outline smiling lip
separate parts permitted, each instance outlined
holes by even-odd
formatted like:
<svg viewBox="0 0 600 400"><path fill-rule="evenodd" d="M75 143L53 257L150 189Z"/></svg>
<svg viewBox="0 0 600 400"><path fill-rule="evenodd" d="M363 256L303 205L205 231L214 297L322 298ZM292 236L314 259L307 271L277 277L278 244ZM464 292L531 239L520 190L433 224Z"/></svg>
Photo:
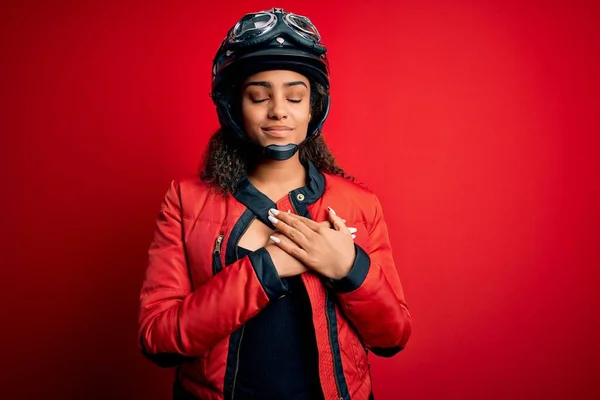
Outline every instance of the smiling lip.
<svg viewBox="0 0 600 400"><path fill-rule="evenodd" d="M293 130L293 128L286 126L269 126L271 127L266 127L260 128L268 135L274 137L279 137L286 136L289 132Z"/></svg>

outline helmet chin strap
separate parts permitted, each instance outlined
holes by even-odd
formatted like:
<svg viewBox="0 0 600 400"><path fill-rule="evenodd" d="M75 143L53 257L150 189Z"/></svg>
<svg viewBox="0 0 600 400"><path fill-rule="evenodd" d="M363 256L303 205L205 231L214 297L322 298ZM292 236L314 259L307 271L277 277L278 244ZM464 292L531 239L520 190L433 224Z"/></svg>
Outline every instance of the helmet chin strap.
<svg viewBox="0 0 600 400"><path fill-rule="evenodd" d="M284 161L289 159L294 156L299 149L299 146L305 142L310 138L305 138L299 145L291 143L286 145L280 145L272 144L262 148L262 156L269 159L277 161Z"/></svg>
<svg viewBox="0 0 600 400"><path fill-rule="evenodd" d="M236 136L250 146L250 147L255 154L274 161L284 161L293 157L298 151L301 145L315 136L314 132L318 132L329 110L329 102L328 97L324 116L319 126L312 131L313 133L310 137L306 137L300 144L296 144L290 143L286 145L280 145L272 144L264 147L250 140L245 132L235 121L232 117L230 109L226 99L220 97L217 104L217 113L221 126L227 127L235 132Z"/></svg>
<svg viewBox="0 0 600 400"><path fill-rule="evenodd" d="M307 137L301 143L297 145L292 143L285 145L280 145L272 144L262 148L262 153L263 157L273 160L278 161L284 161L289 159L294 156L299 149L299 146L311 138ZM312 115L309 113L309 119L312 119Z"/></svg>
<svg viewBox="0 0 600 400"><path fill-rule="evenodd" d="M266 158L277 161L282 161L290 159L297 152L299 147L295 144L279 145L272 144L265 147L263 147L262 154Z"/></svg>

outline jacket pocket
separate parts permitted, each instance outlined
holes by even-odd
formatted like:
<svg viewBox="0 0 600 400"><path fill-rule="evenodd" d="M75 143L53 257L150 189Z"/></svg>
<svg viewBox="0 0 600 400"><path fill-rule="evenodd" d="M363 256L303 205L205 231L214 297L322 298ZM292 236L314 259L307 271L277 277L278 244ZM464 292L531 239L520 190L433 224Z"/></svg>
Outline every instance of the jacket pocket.
<svg viewBox="0 0 600 400"><path fill-rule="evenodd" d="M215 245L213 253L212 268L213 275L215 275L223 269L222 263L221 260L221 252L223 241L225 235L222 232L217 238L215 241Z"/></svg>

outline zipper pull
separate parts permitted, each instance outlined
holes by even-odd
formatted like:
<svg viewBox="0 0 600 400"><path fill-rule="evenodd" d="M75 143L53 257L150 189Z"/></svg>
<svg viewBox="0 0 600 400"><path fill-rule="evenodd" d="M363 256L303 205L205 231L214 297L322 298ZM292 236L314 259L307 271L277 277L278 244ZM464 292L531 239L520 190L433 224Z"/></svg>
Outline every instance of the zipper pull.
<svg viewBox="0 0 600 400"><path fill-rule="evenodd" d="M220 234L216 240L215 244L214 253L220 253L223 239L224 238L224 234Z"/></svg>

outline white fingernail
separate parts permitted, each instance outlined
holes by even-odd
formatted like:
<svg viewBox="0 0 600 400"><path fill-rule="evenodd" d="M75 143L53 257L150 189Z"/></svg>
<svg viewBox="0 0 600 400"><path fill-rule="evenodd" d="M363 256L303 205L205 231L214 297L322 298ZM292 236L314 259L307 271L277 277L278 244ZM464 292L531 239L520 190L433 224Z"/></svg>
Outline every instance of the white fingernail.
<svg viewBox="0 0 600 400"><path fill-rule="evenodd" d="M336 213L332 208L328 206L328 208L333 215L336 215Z"/></svg>
<svg viewBox="0 0 600 400"><path fill-rule="evenodd" d="M353 234L351 235L354 240L356 237L356 236L357 235Z"/></svg>
<svg viewBox="0 0 600 400"><path fill-rule="evenodd" d="M270 236L270 238L273 242L278 243L282 242L281 241L280 239L274 236Z"/></svg>
<svg viewBox="0 0 600 400"><path fill-rule="evenodd" d="M274 225L278 223L279 221L278 219L271 215L268 216L269 221L271 221Z"/></svg>
<svg viewBox="0 0 600 400"><path fill-rule="evenodd" d="M291 209L288 209L287 213L290 213L291 211Z"/></svg>
<svg viewBox="0 0 600 400"><path fill-rule="evenodd" d="M272 214L276 216L280 213L280 211L276 209L272 208L268 211Z"/></svg>
<svg viewBox="0 0 600 400"><path fill-rule="evenodd" d="M346 220L344 219L341 220L343 221L341 222L346 223Z"/></svg>
<svg viewBox="0 0 600 400"><path fill-rule="evenodd" d="M355 233L357 232L357 228L351 227L350 226L349 230L351 233Z"/></svg>

